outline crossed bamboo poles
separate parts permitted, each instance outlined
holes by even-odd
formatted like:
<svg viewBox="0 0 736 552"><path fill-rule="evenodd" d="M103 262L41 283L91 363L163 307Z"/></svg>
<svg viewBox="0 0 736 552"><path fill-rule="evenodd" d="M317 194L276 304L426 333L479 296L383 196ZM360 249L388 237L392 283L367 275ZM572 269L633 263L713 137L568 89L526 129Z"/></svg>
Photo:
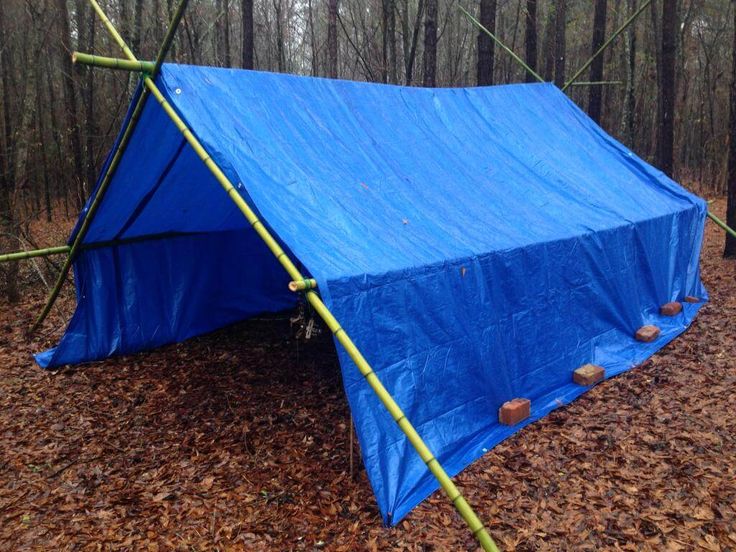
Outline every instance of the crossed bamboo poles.
<svg viewBox="0 0 736 552"><path fill-rule="evenodd" d="M601 46L562 87L561 91L565 92L570 86L581 85L603 85L620 83L616 81L587 82L585 83L576 82L579 77L588 69L595 59L603 53L613 42L617 37L627 29L652 2L652 0L645 0L634 12ZM459 10L476 26L487 35L500 47L505 51L522 67L540 82L545 82L543 78L527 64L514 52L462 6L458 5ZM727 233L736 239L736 231L725 222L708 210L707 215L710 219Z"/></svg>
<svg viewBox="0 0 736 552"><path fill-rule="evenodd" d="M349 336L315 291L318 282L303 276L273 236L257 216L168 101L154 82L173 40L176 29L183 16L189 0L181 0L171 22L168 32L154 64L139 61L106 15L96 0L88 1L128 60L120 60L76 53L72 56L74 61L108 68L140 71L143 86L132 115L115 149L110 163L71 246L59 247L57 251L46 250L43 254L68 252L67 258L46 305L33 326L32 331L40 325L48 314L66 280L71 266L130 140L148 96L153 96L240 211L292 279L289 287L294 291L303 291L307 300L333 333L335 338L342 345L365 379L446 493L485 552L499 552L497 546L485 527L439 462L435 457ZM26 256L41 256L30 254L25 252Z"/></svg>

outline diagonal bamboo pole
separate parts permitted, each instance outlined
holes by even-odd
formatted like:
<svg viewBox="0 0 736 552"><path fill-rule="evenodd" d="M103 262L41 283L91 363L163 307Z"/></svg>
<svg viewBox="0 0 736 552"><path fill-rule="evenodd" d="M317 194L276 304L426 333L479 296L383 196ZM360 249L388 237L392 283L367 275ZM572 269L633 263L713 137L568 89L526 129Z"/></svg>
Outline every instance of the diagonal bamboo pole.
<svg viewBox="0 0 736 552"><path fill-rule="evenodd" d="M359 370L431 472L445 491L483 549L488 552L498 552L498 548L483 524L462 495L439 462L431 452L361 353L318 295L312 290L307 290L306 294L307 300L326 323L338 341L345 349ZM142 82L156 99L175 125L248 221L251 226L294 281L305 281L304 277L283 250L277 241L238 192L235 187L214 161L183 120L165 98L151 77L145 75ZM89 0L103 21L113 37L131 61L138 61L104 14L95 0Z"/></svg>
<svg viewBox="0 0 736 552"><path fill-rule="evenodd" d="M143 61L133 62L129 60L94 55L75 51L72 55L72 62L75 64L81 64L104 68L123 70L137 72L153 73L155 66L155 62Z"/></svg>
<svg viewBox="0 0 736 552"><path fill-rule="evenodd" d="M522 59L499 39L479 21L462 6L458 4L458 8L480 29L484 32L500 47L505 51L527 71L540 82L545 82L543 78L523 61Z"/></svg>
<svg viewBox="0 0 736 552"><path fill-rule="evenodd" d="M68 255L52 290L43 309L30 329L30 333L34 332L45 320L59 295L78 252L80 246L103 199L133 134L146 102L149 92L145 87L139 97L132 114L114 151L113 156L87 212L75 237ZM179 5L173 17L165 40L158 54L152 75L155 75L166 56L176 29L183 16L188 0L181 0ZM92 2L93 7L102 18L106 25L114 31L113 27L96 2ZM137 61L130 51L125 45L129 59ZM125 44L115 30L117 37L118 43Z"/></svg>
<svg viewBox="0 0 736 552"><path fill-rule="evenodd" d="M540 82L544 82L544 79L533 69L526 64L512 49L507 46L489 30L484 27L482 23L475 18L470 12L458 4L458 7L473 24L493 39L494 42L503 50L507 53L520 65L525 69L536 79Z"/></svg>
<svg viewBox="0 0 736 552"><path fill-rule="evenodd" d="M649 5L652 0L645 0L641 6L625 21L619 29L615 31L593 55L568 81L561 89L563 92L579 78L581 74L585 72L599 55L603 53L622 32L628 28Z"/></svg>
<svg viewBox="0 0 736 552"><path fill-rule="evenodd" d="M8 262L47 256L58 254L67 253L71 250L70 246L66 245L62 246L59 246L34 250L14 252L0 255L0 263Z"/></svg>
<svg viewBox="0 0 736 552"><path fill-rule="evenodd" d="M709 218L726 232L735 238L736 238L736 231L729 226L721 219L708 210L707 215Z"/></svg>

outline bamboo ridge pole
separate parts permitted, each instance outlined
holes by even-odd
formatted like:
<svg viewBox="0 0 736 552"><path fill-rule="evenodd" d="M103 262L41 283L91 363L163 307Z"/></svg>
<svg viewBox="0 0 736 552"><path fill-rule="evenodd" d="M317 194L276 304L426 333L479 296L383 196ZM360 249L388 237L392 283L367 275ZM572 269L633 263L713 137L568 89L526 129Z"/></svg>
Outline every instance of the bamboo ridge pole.
<svg viewBox="0 0 736 552"><path fill-rule="evenodd" d="M615 39L634 22L643 11L651 4L652 0L645 0L642 4L622 25L619 29L615 31L593 55L571 78L561 89L564 92L578 79L583 72L587 70L593 62L602 52L606 50Z"/></svg>
<svg viewBox="0 0 736 552"><path fill-rule="evenodd" d="M24 260L39 257L43 257L58 254L68 253L72 247L65 245L34 250L14 252L0 255L0 263Z"/></svg>
<svg viewBox="0 0 736 552"><path fill-rule="evenodd" d="M153 73L155 66L155 62L143 61L133 62L129 60L99 56L74 51L72 55L72 62L75 64L81 64L98 67L105 68L123 70L135 72L140 72Z"/></svg>
<svg viewBox="0 0 736 552"><path fill-rule="evenodd" d="M498 552L498 548L483 524L424 442L358 349L318 295L312 290L308 290L305 297L329 327L400 428L445 491L483 549L488 552ZM277 241L238 192L236 188L211 157L183 120L165 98L151 77L145 75L142 82L155 98L190 145L207 167L221 186L243 214L252 227L293 280L306 282L303 276L283 250ZM93 7L125 54L132 61L138 61L110 22L95 0L89 0Z"/></svg>
<svg viewBox="0 0 736 552"><path fill-rule="evenodd" d="M145 86L140 95L129 120L118 143L114 150L112 159L93 198L89 208L83 219L61 271L42 311L37 318L30 330L32 334L45 320L59 295L74 261L78 250L86 235L92 221L105 195L139 120L149 94ZM154 77L164 59L173 40L173 35L184 13L188 0L181 0L179 5L172 19L164 44L160 50L152 73ZM107 18L97 3L90 0L93 7L116 39L130 54L131 61L137 61Z"/></svg>
<svg viewBox="0 0 736 552"><path fill-rule="evenodd" d="M499 39L479 21L462 6L458 4L459 10L463 12L475 25L485 33L500 47L505 51L527 71L540 82L545 82L541 76L531 68L514 52Z"/></svg>

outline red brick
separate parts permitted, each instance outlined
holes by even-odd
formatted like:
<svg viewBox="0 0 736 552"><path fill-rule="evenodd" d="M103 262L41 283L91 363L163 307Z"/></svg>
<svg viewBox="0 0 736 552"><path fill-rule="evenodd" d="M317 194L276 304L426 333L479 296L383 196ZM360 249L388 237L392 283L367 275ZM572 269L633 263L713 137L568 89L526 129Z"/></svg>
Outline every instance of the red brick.
<svg viewBox="0 0 736 552"><path fill-rule="evenodd" d="M697 297L693 296L686 296L684 299L685 302L692 303L699 303L700 301L701 300Z"/></svg>
<svg viewBox="0 0 736 552"><path fill-rule="evenodd" d="M659 336L661 332L660 328L656 326L652 325L645 325L638 329L634 337L639 341L644 342L652 342L656 340Z"/></svg>
<svg viewBox="0 0 736 552"><path fill-rule="evenodd" d="M573 381L577 384L583 386L591 386L603 380L605 376L605 371L603 367L592 364L586 364L576 369L573 373Z"/></svg>
<svg viewBox="0 0 736 552"><path fill-rule="evenodd" d="M504 425L511 426L516 425L530 416L530 400L523 398L516 398L512 400L504 403L499 410L499 422Z"/></svg>
<svg viewBox="0 0 736 552"><path fill-rule="evenodd" d="M665 304L660 307L660 314L667 316L674 316L678 314L682 311L682 303L675 301L673 302L669 302Z"/></svg>

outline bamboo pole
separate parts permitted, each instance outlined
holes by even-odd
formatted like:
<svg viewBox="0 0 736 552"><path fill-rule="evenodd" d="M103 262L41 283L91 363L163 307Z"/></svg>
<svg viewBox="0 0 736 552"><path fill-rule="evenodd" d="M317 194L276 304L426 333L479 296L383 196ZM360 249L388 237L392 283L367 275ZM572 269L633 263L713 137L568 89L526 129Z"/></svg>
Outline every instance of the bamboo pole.
<svg viewBox="0 0 736 552"><path fill-rule="evenodd" d="M574 82L569 85L572 86L580 86L578 87L587 86L599 86L618 85L622 85L624 81L577 81L579 82Z"/></svg>
<svg viewBox="0 0 736 552"><path fill-rule="evenodd" d="M0 263L22 260L53 255L57 254L68 253L71 248L67 245L63 246L59 246L34 250L15 252L0 255Z"/></svg>
<svg viewBox="0 0 736 552"><path fill-rule="evenodd" d="M143 61L133 62L129 60L109 57L98 56L76 51L72 53L72 62L75 64L81 64L104 68L130 71L135 72L140 72L153 73L155 66L155 62Z"/></svg>
<svg viewBox="0 0 736 552"><path fill-rule="evenodd" d="M306 295L308 301L325 322L356 365L361 373L427 466L445 491L483 549L488 552L498 552L498 548L483 524L424 442L358 349L320 298L313 290L307 290ZM194 135L183 120L165 98L151 77L145 75L142 82L156 99L189 144L212 173L215 178L246 218L251 226L294 281L306 281L303 276L283 250L276 239L267 229L227 177ZM95 0L89 0L122 50L131 61L138 61L110 22Z"/></svg>
<svg viewBox="0 0 736 552"><path fill-rule="evenodd" d="M602 52L606 50L615 39L634 22L639 15L648 7L652 0L645 0L643 4L626 20L618 30L613 33L593 55L573 76L561 89L563 92L575 82L580 75L589 68L592 63Z"/></svg>
<svg viewBox="0 0 736 552"><path fill-rule="evenodd" d="M729 226L721 219L712 213L713 212L708 211L707 216L720 227L726 232L732 236L732 237L736 238L736 231Z"/></svg>
<svg viewBox="0 0 736 552"><path fill-rule="evenodd" d="M289 290L293 292L309 290L310 289L314 289L318 288L316 280L312 279L304 279L302 280L292 281L288 284Z"/></svg>
<svg viewBox="0 0 736 552"><path fill-rule="evenodd" d="M540 82L545 82L543 78L523 61L522 59L499 39L479 21L462 6L458 4L458 8L480 29L484 32L500 47L505 51L527 71Z"/></svg>
<svg viewBox="0 0 736 552"><path fill-rule="evenodd" d="M132 114L114 151L113 156L87 212L83 219L61 271L43 309L30 329L30 333L34 332L45 320L59 295L74 261L78 250L86 235L92 221L105 195L139 120L149 94L148 90L144 87L135 106ZM177 26L183 16L188 0L181 0L179 5L172 19L168 33L163 45L158 54L152 75L154 77L167 53ZM92 6L121 46L132 61L138 61L126 45L96 2L91 0Z"/></svg>

